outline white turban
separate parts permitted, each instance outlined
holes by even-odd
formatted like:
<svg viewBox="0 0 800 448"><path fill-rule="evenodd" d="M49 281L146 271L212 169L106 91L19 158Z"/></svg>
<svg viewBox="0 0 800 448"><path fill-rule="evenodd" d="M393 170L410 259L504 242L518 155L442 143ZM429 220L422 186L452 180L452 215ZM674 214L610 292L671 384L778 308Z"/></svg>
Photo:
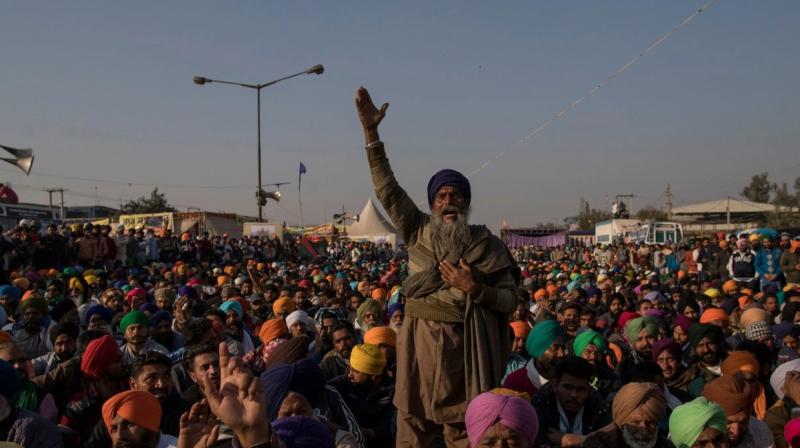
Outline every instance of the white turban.
<svg viewBox="0 0 800 448"><path fill-rule="evenodd" d="M776 367L770 378L770 383L777 397L782 400L784 397L783 387L785 382L786 374L791 371L800 371L800 359L797 359L788 361Z"/></svg>
<svg viewBox="0 0 800 448"><path fill-rule="evenodd" d="M301 322L305 324L308 329L308 325L309 318L308 314L304 311L300 310L296 310L288 315L286 318L286 323L287 327L291 329L293 324Z"/></svg>

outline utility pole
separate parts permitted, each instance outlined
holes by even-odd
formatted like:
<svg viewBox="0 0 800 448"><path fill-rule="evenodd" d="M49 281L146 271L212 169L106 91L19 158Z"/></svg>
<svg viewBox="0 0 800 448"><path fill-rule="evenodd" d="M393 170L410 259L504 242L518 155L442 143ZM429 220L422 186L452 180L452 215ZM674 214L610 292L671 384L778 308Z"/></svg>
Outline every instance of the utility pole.
<svg viewBox="0 0 800 448"><path fill-rule="evenodd" d="M51 189L45 189L44 191L48 192L49 196L49 206L52 212L53 207L52 194L56 192L60 193L60 210L61 220L63 221L66 217L64 203L64 191L69 191L62 188L53 188Z"/></svg>
<svg viewBox="0 0 800 448"><path fill-rule="evenodd" d="M667 201L667 205L668 221L672 221L672 209L673 205L672 198L671 186L668 182L665 193Z"/></svg>

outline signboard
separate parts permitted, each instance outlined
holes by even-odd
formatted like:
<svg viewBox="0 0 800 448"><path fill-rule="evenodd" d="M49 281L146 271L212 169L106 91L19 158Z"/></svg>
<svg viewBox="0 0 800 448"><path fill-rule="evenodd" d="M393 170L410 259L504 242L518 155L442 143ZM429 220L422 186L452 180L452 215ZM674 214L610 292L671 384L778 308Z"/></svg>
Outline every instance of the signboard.
<svg viewBox="0 0 800 448"><path fill-rule="evenodd" d="M133 228L141 228L145 230L152 229L157 233L165 228L172 229L173 218L173 214L169 212L163 213L144 214L122 215L120 217L120 223L124 225L126 229Z"/></svg>
<svg viewBox="0 0 800 448"><path fill-rule="evenodd" d="M244 223L244 235L252 237L265 237L283 239L283 226L279 223L270 223L254 222L252 223Z"/></svg>

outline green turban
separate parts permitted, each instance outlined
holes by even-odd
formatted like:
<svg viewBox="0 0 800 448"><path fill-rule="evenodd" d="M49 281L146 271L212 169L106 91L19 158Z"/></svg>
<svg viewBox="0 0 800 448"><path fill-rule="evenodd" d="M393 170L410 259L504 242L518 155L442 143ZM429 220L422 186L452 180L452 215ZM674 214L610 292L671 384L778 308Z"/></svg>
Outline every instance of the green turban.
<svg viewBox="0 0 800 448"><path fill-rule="evenodd" d="M68 267L63 270L63 275L68 278L70 278L78 275L77 271L73 268L72 267Z"/></svg>
<svg viewBox="0 0 800 448"><path fill-rule="evenodd" d="M555 340L560 336L564 336L564 331L558 321L552 319L539 322L533 327L528 336L526 342L526 350L533 358L539 358L544 352L548 350Z"/></svg>
<svg viewBox="0 0 800 448"><path fill-rule="evenodd" d="M651 336L658 337L659 325L657 320L649 317L639 317L628 321L625 326L625 336L627 337L630 344L634 344L637 340L641 331L646 330Z"/></svg>
<svg viewBox="0 0 800 448"><path fill-rule="evenodd" d="M119 325L120 331L124 334L128 326L135 324L141 324L149 328L149 319L143 312L139 311L131 311L124 316L121 320Z"/></svg>
<svg viewBox="0 0 800 448"><path fill-rule="evenodd" d="M364 316L368 310L372 312L378 319L377 326L382 324L383 309L381 304L379 301L372 299L367 299L358 307L356 315L358 324L363 327L363 320Z"/></svg>
<svg viewBox="0 0 800 448"><path fill-rule="evenodd" d="M585 349L589 345L594 345L600 354L605 354L606 348L606 344L604 339L598 332L591 330L586 330L578 334L573 341L572 347L574 355L580 357Z"/></svg>
<svg viewBox="0 0 800 448"><path fill-rule="evenodd" d="M36 295L31 295L30 297L20 303L20 308L23 314L29 309L33 309L39 312L40 314L45 315L48 313L48 306L47 302L43 297Z"/></svg>
<svg viewBox="0 0 800 448"><path fill-rule="evenodd" d="M669 421L670 437L676 448L689 448L693 445L704 429L708 427L716 429L724 434L727 433L727 421L725 412L719 405L702 397L699 397L692 401L676 407L672 412Z"/></svg>

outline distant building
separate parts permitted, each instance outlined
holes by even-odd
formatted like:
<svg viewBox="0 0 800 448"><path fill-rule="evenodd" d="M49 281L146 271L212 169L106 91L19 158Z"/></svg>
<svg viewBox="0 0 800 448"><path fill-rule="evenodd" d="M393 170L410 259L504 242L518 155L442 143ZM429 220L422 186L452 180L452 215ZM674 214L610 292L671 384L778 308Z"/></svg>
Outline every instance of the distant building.
<svg viewBox="0 0 800 448"><path fill-rule="evenodd" d="M66 219L85 219L89 220L94 219L110 218L119 214L119 210L104 206L96 205L91 206L74 206L66 207Z"/></svg>

